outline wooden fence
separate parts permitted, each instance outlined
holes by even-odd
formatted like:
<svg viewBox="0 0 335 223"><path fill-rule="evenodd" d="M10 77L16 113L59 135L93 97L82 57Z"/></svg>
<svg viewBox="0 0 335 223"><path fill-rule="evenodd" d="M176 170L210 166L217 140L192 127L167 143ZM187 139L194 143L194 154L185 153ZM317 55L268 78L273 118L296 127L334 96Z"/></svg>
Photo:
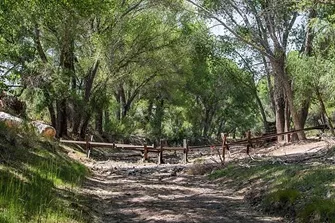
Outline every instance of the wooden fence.
<svg viewBox="0 0 335 223"><path fill-rule="evenodd" d="M96 142L92 142L93 136L86 136L86 141L64 140L60 140L61 143L84 145L86 149L86 153L88 158L90 157L90 154L93 147L103 147L118 148L128 150L141 151L143 155L143 161L148 160L148 153L157 153L157 163L160 164L164 163L163 158L163 151L183 151L183 162L186 163L188 162L188 155L190 151L197 149L201 149L217 147L222 147L222 158L220 157L222 163L225 163L225 158L226 150L230 151L229 150L230 146L235 145L246 145L246 152L250 157L250 149L255 142L263 141L269 139L276 138L283 135L291 135L298 132L319 129L325 129L325 126L317 126L298 130L294 130L286 132L274 134L265 135L258 137L251 138L251 132L248 130L246 139L239 140L235 141L228 141L228 135L221 133L222 144L195 146L189 146L187 139L183 139L183 147L164 147L164 140L160 140L160 144L157 148L153 145L137 145L114 143Z"/></svg>

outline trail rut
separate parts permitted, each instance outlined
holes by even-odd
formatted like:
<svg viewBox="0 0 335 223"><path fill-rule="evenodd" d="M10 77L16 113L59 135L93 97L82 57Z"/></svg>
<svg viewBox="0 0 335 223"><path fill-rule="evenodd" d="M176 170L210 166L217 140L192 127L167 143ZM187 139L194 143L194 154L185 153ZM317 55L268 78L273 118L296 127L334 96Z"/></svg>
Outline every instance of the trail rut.
<svg viewBox="0 0 335 223"><path fill-rule="evenodd" d="M109 165L108 162L96 162L93 167L95 171L94 176L88 179L85 185L85 193L91 197L91 208L96 214L96 222L125 222L129 223L142 222L147 222L151 223L158 222L164 223L173 222L225 222L229 223L244 222L284 222L278 218L268 217L253 211L245 202L242 195L234 194L234 191L211 182L204 176L193 176L185 174L183 170L187 166L183 165L163 165L159 166L155 165L147 166L140 165L135 167L129 166L118 168L113 162L114 166Z"/></svg>

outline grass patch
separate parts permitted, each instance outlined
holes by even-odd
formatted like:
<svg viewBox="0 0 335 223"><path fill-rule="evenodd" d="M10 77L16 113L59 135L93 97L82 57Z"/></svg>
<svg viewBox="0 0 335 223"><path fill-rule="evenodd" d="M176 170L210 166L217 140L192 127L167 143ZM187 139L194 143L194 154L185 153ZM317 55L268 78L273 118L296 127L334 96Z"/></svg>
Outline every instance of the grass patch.
<svg viewBox="0 0 335 223"><path fill-rule="evenodd" d="M8 129L4 126L0 126L0 222L12 223L21 222L88 222L86 214L78 206L72 204L78 202L84 202L83 198L76 193L76 188L80 186L84 178L89 172L84 166L70 159L61 148L56 143L40 138L32 132L23 132L18 129Z"/></svg>
<svg viewBox="0 0 335 223"><path fill-rule="evenodd" d="M278 214L293 219L297 222L335 222L335 168L331 161L325 162L329 156L334 157L334 147L322 160L318 165L305 163L282 163L266 161L254 161L246 165L241 165L237 163L228 165L226 168L216 171L209 175L209 178L214 180L222 177L224 183L231 188L233 188L237 191L246 188L251 188L245 197L248 201L259 209L271 214Z"/></svg>
<svg viewBox="0 0 335 223"><path fill-rule="evenodd" d="M326 199L314 198L314 199L308 202L303 209L299 214L299 219L303 222L335 222L335 203L334 199Z"/></svg>

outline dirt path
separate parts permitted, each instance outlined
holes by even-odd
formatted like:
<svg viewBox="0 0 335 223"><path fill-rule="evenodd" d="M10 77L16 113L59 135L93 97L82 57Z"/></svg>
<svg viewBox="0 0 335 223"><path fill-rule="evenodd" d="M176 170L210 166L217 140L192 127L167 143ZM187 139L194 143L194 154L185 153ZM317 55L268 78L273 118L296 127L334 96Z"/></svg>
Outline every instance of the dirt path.
<svg viewBox="0 0 335 223"><path fill-rule="evenodd" d="M140 159L132 154L125 155L123 151L118 154L114 153L109 157L104 156L101 161L87 160L84 156L75 158L80 160L93 170L93 176L86 181L83 191L84 195L90 199L90 209L94 214L95 218L94 222L124 222L128 223L139 222L160 222L164 223L173 222L223 222L228 223L247 222L285 222L280 218L268 217L253 211L243 199L244 194L238 194L226 186L208 180L206 176L187 175L185 170L193 164L184 165L172 164L157 165L153 163L144 163L135 162ZM326 147L329 143L316 141L276 148L276 147L253 151L253 156L258 157L268 156L272 157L306 153L319 150ZM232 155L231 159L245 158L247 156L242 152L245 148L231 148ZM202 153L195 154L193 162L199 159L199 154L202 161L210 160L214 157L206 156ZM121 160L128 156L131 160Z"/></svg>
<svg viewBox="0 0 335 223"><path fill-rule="evenodd" d="M96 215L96 222L128 222L126 223L138 222L221 222L233 223L240 222L282 222L280 219L272 218L260 215L250 209L244 201L243 196L235 194L229 189L212 183L203 176L191 176L182 172L185 166L179 165L163 165L159 166L155 165L147 166L139 165L135 168L122 164L120 169L117 162L106 162L97 162L92 166L95 171L95 175L86 182L85 189L85 193L92 197L92 208Z"/></svg>

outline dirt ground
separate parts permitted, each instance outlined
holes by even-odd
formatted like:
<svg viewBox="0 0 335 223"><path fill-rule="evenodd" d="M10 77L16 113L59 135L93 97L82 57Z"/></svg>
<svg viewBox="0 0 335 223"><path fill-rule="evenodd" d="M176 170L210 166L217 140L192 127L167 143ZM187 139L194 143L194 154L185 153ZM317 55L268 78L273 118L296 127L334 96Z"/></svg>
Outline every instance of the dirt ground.
<svg viewBox="0 0 335 223"><path fill-rule="evenodd" d="M178 164L182 155L166 154L165 164L161 165L154 164L156 154L152 154L152 162L144 163L140 161L140 153L128 151L111 151L101 150L92 153L92 158L88 159L74 152L70 152L74 158L79 159L93 171L93 175L85 183L82 193L90 198L90 208L95 218L94 222L125 222L129 223L136 222L159 222L163 223L174 222L221 222L231 223L242 222L285 222L282 218L265 216L252 209L244 200L244 193L237 194L231 189L208 180L207 175L190 175L188 169L195 163L204 163L216 165L220 162L218 155L211 155L208 148L190 153L190 164ZM330 143L326 141L312 141L283 146L274 146L267 148L252 150L251 157L281 157L315 152L329 147ZM230 149L231 155L227 161L249 158L245 153L245 147L234 147Z"/></svg>

